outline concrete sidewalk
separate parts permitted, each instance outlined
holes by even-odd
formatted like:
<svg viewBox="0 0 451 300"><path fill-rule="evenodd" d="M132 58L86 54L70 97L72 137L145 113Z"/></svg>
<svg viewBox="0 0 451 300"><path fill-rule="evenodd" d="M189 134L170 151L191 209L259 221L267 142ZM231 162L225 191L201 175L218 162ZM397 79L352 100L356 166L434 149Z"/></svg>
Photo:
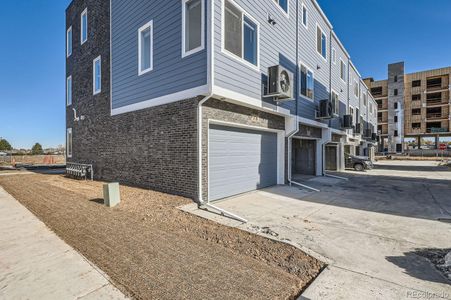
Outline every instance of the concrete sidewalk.
<svg viewBox="0 0 451 300"><path fill-rule="evenodd" d="M127 299L124 295L109 282L105 274L91 264L82 256L63 241L17 201L0 187L0 299Z"/></svg>

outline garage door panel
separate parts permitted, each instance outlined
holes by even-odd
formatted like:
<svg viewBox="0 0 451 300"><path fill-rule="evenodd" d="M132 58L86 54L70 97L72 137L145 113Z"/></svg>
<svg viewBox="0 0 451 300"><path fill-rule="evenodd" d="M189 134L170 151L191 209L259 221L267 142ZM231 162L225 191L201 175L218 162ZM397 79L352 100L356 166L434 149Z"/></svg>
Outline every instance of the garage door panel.
<svg viewBox="0 0 451 300"><path fill-rule="evenodd" d="M250 130L217 125L210 125L209 140L209 196L210 200L215 200L241 193L277 184L277 133Z"/></svg>

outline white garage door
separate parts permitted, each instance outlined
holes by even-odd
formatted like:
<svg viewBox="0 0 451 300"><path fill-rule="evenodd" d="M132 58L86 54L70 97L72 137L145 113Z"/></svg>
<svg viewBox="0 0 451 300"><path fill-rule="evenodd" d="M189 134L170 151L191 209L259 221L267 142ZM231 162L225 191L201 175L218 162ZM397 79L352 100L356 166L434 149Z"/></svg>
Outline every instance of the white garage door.
<svg viewBox="0 0 451 300"><path fill-rule="evenodd" d="M278 184L277 183L277 133L237 128L219 125L210 125L209 136L209 198L211 201L254 190Z"/></svg>

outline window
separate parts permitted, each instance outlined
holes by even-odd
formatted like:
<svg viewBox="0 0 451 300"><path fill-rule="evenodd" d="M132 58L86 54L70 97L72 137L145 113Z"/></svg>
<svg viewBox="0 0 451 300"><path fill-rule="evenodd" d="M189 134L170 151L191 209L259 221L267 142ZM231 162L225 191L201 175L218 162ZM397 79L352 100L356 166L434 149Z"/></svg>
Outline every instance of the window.
<svg viewBox="0 0 451 300"><path fill-rule="evenodd" d="M67 57L71 56L72 52L72 27L69 27L68 31L67 29L66 40L66 47L67 53L66 51Z"/></svg>
<svg viewBox="0 0 451 300"><path fill-rule="evenodd" d="M72 128L67 128L66 141L66 150L67 158L71 158L72 156Z"/></svg>
<svg viewBox="0 0 451 300"><path fill-rule="evenodd" d="M334 91L332 91L331 96L332 105L333 109L333 113L337 115L339 115L339 95Z"/></svg>
<svg viewBox="0 0 451 300"><path fill-rule="evenodd" d="M325 34L319 26L317 26L317 51L323 58L327 60L327 39Z"/></svg>
<svg viewBox="0 0 451 300"><path fill-rule="evenodd" d="M366 106L367 106L367 94L365 93L364 92L362 96L363 100L363 105Z"/></svg>
<svg viewBox="0 0 451 300"><path fill-rule="evenodd" d="M394 116L394 123L397 123L398 121L398 116Z"/></svg>
<svg viewBox="0 0 451 300"><path fill-rule="evenodd" d="M239 8L234 5L230 0L225 0L224 23L224 49L228 52L234 55L248 63L252 64L254 66L258 66L258 25Z"/></svg>
<svg viewBox="0 0 451 300"><path fill-rule="evenodd" d="M72 103L72 78L70 75L67 79L66 84L66 102L67 106L71 105Z"/></svg>
<svg viewBox="0 0 451 300"><path fill-rule="evenodd" d="M101 58L99 55L93 62L93 94L95 95L101 92Z"/></svg>
<svg viewBox="0 0 451 300"><path fill-rule="evenodd" d="M398 82L398 77L396 74L394 77L394 82Z"/></svg>
<svg viewBox="0 0 451 300"><path fill-rule="evenodd" d="M411 111L412 115L421 115L421 109L419 108L415 109L411 109L413 110Z"/></svg>
<svg viewBox="0 0 451 300"><path fill-rule="evenodd" d="M395 102L394 104L394 108L395 110L398 109L398 102Z"/></svg>
<svg viewBox="0 0 451 300"><path fill-rule="evenodd" d="M398 96L398 89L394 89L394 96Z"/></svg>
<svg viewBox="0 0 451 300"><path fill-rule="evenodd" d="M369 108L369 110L370 114L374 114L375 112L373 109L373 105L370 101Z"/></svg>
<svg viewBox="0 0 451 300"><path fill-rule="evenodd" d="M141 27L138 31L138 53L139 57L138 58L138 75L142 75L152 70L153 68L153 21L150 22Z"/></svg>
<svg viewBox="0 0 451 300"><path fill-rule="evenodd" d="M88 35L88 20L87 9L86 9L82 12L81 17L81 32L80 30L81 36L81 44L83 44L87 41Z"/></svg>
<svg viewBox="0 0 451 300"><path fill-rule="evenodd" d="M381 96L383 92L383 88L381 87L374 87L376 88L371 88L371 94L374 96Z"/></svg>
<svg viewBox="0 0 451 300"><path fill-rule="evenodd" d="M414 94L416 95L412 95L412 101L416 101L421 100L421 94Z"/></svg>
<svg viewBox="0 0 451 300"><path fill-rule="evenodd" d="M287 13L288 13L288 0L273 0Z"/></svg>
<svg viewBox="0 0 451 300"><path fill-rule="evenodd" d="M347 78L346 74L347 70L346 72L346 66L343 60L341 58L340 60L340 78L345 82L346 82L346 78Z"/></svg>
<svg viewBox="0 0 451 300"><path fill-rule="evenodd" d="M304 65L301 64L300 71L300 88L300 92L302 96L304 96L309 99L313 100L314 98L314 76L313 72Z"/></svg>
<svg viewBox="0 0 451 300"><path fill-rule="evenodd" d="M412 129L421 129L421 123L412 123Z"/></svg>
<svg viewBox="0 0 451 300"><path fill-rule="evenodd" d="M333 64L336 64L336 52L335 48L332 48L332 60Z"/></svg>
<svg viewBox="0 0 451 300"><path fill-rule="evenodd" d="M398 130L394 130L394 136L397 137L398 135Z"/></svg>
<svg viewBox="0 0 451 300"><path fill-rule="evenodd" d="M359 86L358 81L354 80L354 95L357 97L359 97Z"/></svg>
<svg viewBox="0 0 451 300"><path fill-rule="evenodd" d="M308 29L308 12L307 8L303 3L302 5L302 23L306 29L307 27Z"/></svg>
<svg viewBox="0 0 451 300"><path fill-rule="evenodd" d="M204 49L204 0L182 0L182 22L183 26L182 41L182 57L184 57L202 50Z"/></svg>
<svg viewBox="0 0 451 300"><path fill-rule="evenodd" d="M414 80L416 81L412 81L412 87L420 87L421 85L421 80Z"/></svg>

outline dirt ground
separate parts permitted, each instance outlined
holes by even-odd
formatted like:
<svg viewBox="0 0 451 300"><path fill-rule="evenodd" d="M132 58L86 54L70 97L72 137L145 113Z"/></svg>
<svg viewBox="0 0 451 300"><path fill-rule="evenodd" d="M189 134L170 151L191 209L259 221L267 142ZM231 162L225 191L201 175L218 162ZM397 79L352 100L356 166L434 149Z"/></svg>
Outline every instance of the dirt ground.
<svg viewBox="0 0 451 300"><path fill-rule="evenodd" d="M0 176L0 185L37 216L63 239L103 270L123 293L138 299L294 299L316 276L325 265L292 246L206 220L181 211L176 207L189 203L189 199L137 188L121 186L121 205L112 209L102 205L102 183L69 179L59 175L37 175Z"/></svg>

